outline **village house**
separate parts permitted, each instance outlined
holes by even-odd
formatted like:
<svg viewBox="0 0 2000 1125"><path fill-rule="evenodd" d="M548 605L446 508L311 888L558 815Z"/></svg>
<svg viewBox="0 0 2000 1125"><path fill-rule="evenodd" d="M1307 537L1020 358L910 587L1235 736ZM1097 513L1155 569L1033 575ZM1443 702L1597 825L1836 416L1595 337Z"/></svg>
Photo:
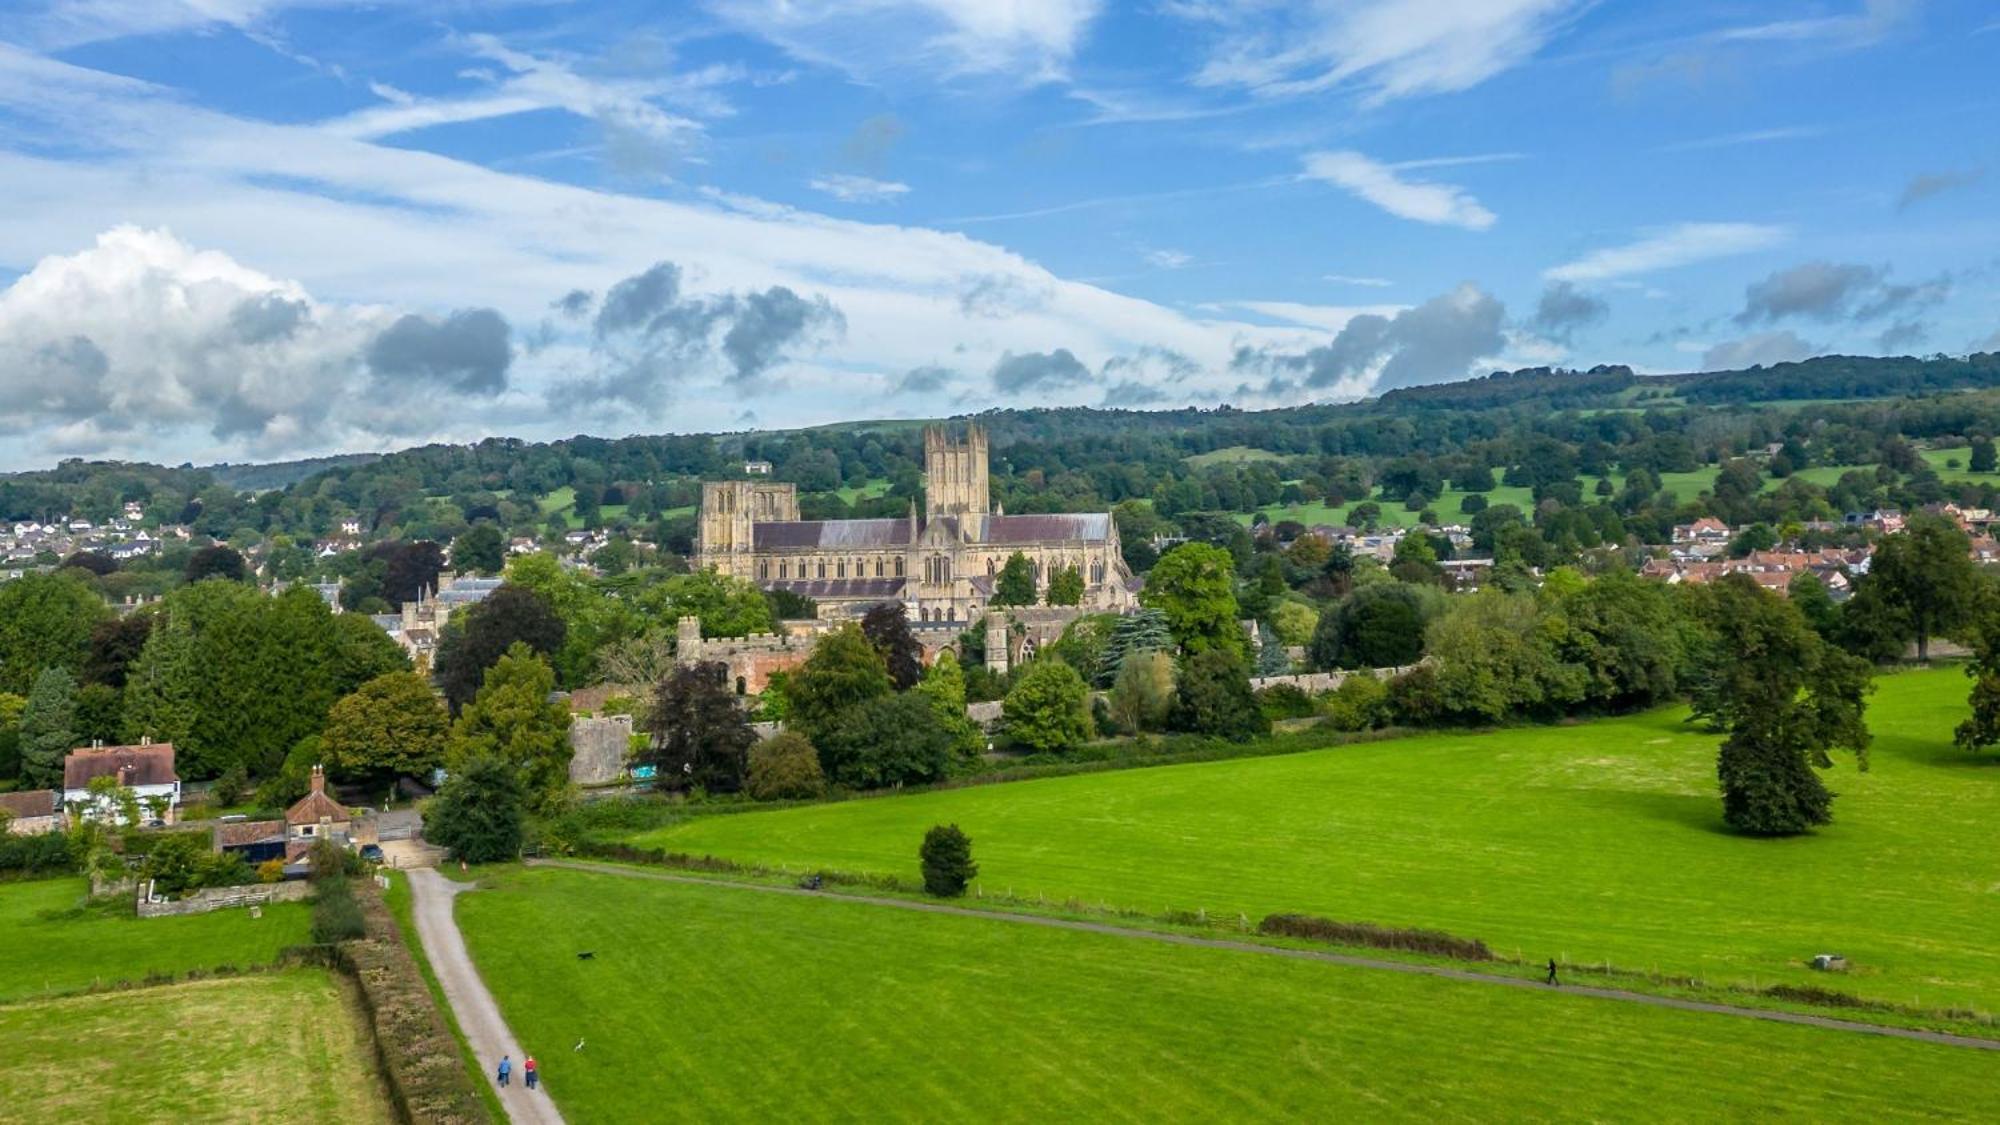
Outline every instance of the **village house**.
<svg viewBox="0 0 2000 1125"><path fill-rule="evenodd" d="M214 824L212 846L216 852L238 854L251 866L273 859L284 860L288 854L287 823L283 820L251 820L224 818Z"/></svg>
<svg viewBox="0 0 2000 1125"><path fill-rule="evenodd" d="M57 792L48 788L18 792L0 793L0 822L8 833L18 835L34 835L59 830L62 826L62 814Z"/></svg>
<svg viewBox="0 0 2000 1125"><path fill-rule="evenodd" d="M352 833L352 819L349 811L325 793L325 781L322 766L315 765L312 771L309 793L289 808L285 815L285 855L288 860L296 860L305 854L317 840L330 839L343 848L348 844Z"/></svg>
<svg viewBox="0 0 2000 1125"><path fill-rule="evenodd" d="M119 816L114 803L90 793L90 782L97 777L115 777L120 787L131 790L140 803L142 817L164 824L174 824L180 803L182 783L175 771L175 749L171 743L153 743L148 740L136 746L96 746L71 752L64 760L63 806L90 820Z"/></svg>

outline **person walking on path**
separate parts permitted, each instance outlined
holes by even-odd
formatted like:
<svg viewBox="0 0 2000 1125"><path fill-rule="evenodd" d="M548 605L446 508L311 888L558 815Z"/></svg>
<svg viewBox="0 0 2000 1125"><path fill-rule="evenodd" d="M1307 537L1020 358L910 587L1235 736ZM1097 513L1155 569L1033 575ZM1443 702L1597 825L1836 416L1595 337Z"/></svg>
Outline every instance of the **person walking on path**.
<svg viewBox="0 0 2000 1125"><path fill-rule="evenodd" d="M1545 983L1552 986L1558 985L1557 966L1555 959L1550 958L1547 964L1547 974Z"/></svg>
<svg viewBox="0 0 2000 1125"><path fill-rule="evenodd" d="M533 1055L529 1054L524 1061L524 1068L525 1084L528 1089L535 1089L538 1085L538 1074L537 1063Z"/></svg>
<svg viewBox="0 0 2000 1125"><path fill-rule="evenodd" d="M504 1087L508 1086L512 1067L511 1058L504 1054L498 1065L497 1074L499 1086Z"/></svg>

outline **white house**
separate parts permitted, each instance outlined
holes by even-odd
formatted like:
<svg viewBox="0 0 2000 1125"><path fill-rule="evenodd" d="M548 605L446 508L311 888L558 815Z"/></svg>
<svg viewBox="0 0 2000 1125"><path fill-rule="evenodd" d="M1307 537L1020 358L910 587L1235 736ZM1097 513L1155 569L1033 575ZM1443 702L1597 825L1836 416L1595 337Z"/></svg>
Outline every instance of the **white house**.
<svg viewBox="0 0 2000 1125"><path fill-rule="evenodd" d="M120 786L131 789L140 803L141 816L150 821L156 817L151 806L164 798L165 804L156 818L170 825L175 821L181 794L181 782L175 770L175 751L172 744L147 742L134 746L94 747L72 751L64 760L63 804L92 819L117 817L117 808L107 799L92 795L88 786L95 777L116 777Z"/></svg>

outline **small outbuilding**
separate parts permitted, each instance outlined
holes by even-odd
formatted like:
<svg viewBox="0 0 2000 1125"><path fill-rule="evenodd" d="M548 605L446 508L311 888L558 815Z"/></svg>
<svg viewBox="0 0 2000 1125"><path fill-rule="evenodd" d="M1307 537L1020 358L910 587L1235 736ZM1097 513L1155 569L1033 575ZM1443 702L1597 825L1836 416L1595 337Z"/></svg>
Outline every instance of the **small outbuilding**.
<svg viewBox="0 0 2000 1125"><path fill-rule="evenodd" d="M330 839L342 847L348 846L352 833L352 817L348 810L325 792L325 781L322 766L314 765L312 772L309 793L288 809L285 816L286 854L287 859L299 859L320 839Z"/></svg>
<svg viewBox="0 0 2000 1125"><path fill-rule="evenodd" d="M50 788L17 792L0 793L0 822L8 834L33 835L59 830L62 826L60 795Z"/></svg>

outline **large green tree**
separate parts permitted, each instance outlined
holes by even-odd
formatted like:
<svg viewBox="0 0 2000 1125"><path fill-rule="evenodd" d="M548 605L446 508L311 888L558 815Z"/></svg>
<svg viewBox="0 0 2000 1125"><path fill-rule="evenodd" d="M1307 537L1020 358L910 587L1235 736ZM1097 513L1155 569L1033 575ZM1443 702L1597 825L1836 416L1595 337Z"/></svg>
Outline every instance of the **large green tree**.
<svg viewBox="0 0 2000 1125"><path fill-rule="evenodd" d="M1246 652L1246 639L1239 621L1234 558L1227 550L1206 543L1190 542L1179 545L1162 555L1148 576L1141 594L1141 603L1162 613L1181 652L1192 654L1218 648L1241 657Z"/></svg>
<svg viewBox="0 0 2000 1125"><path fill-rule="evenodd" d="M657 784L675 791L697 786L714 793L734 793L743 787L751 749L758 739L729 681L727 665L718 661L679 665L659 682L641 728L651 737L640 759L656 768Z"/></svg>
<svg viewBox="0 0 2000 1125"><path fill-rule="evenodd" d="M33 573L0 584L0 691L26 695L43 669L56 666L77 669L85 667L93 628L110 613L103 600L88 585L68 571L47 574Z"/></svg>
<svg viewBox="0 0 2000 1125"><path fill-rule="evenodd" d="M957 748L952 731L940 720L930 701L917 692L878 695L838 712L812 739L828 779L855 788L868 789L936 781L946 776Z"/></svg>
<svg viewBox="0 0 2000 1125"><path fill-rule="evenodd" d="M1045 596L1046 604L1053 606L1076 606L1081 604L1086 589L1081 570L1078 566L1057 567L1051 572Z"/></svg>
<svg viewBox="0 0 2000 1125"><path fill-rule="evenodd" d="M1831 822L1833 796L1816 773L1831 766L1830 750L1851 750L1864 770L1869 736L1864 720L1865 696L1870 689L1868 663L1823 643L1793 606L1738 573L1715 583L1705 608L1708 626L1714 633L1714 669L1700 699L1706 712L1724 721L1727 733L1717 762L1726 823L1741 832L1758 835L1791 835Z"/></svg>
<svg viewBox="0 0 2000 1125"><path fill-rule="evenodd" d="M1007 694L1002 705L1007 734L1014 742L1040 752L1070 751L1089 739L1092 733L1088 686L1069 664L1046 655L1030 663Z"/></svg>
<svg viewBox="0 0 2000 1125"><path fill-rule="evenodd" d="M403 775L423 778L443 763L450 721L440 699L429 683L415 672L401 671L375 677L332 705L321 740L329 769L337 778L379 784Z"/></svg>
<svg viewBox="0 0 2000 1125"><path fill-rule="evenodd" d="M1323 669L1349 669L1403 666L1414 662L1422 656L1424 634L1435 595L1401 582L1377 582L1356 587L1334 610L1321 615L1308 651L1314 666Z"/></svg>
<svg viewBox="0 0 2000 1125"><path fill-rule="evenodd" d="M892 694L894 687L880 654L855 625L850 622L821 636L810 655L786 680L785 694L791 710L790 723L819 745L822 734L841 713L867 701Z"/></svg>
<svg viewBox="0 0 2000 1125"><path fill-rule="evenodd" d="M1005 562L996 577L994 592L989 603L996 606L1022 606L1035 604L1036 598L1035 582L1032 563L1022 552L1013 552Z"/></svg>
<svg viewBox="0 0 2000 1125"><path fill-rule="evenodd" d="M1941 517L1919 515L1912 518L1905 529L1878 541L1865 582L1888 606L1904 613L1921 662L1928 661L1929 642L1935 636L1947 634L1967 620L1976 590L1977 571L1970 559L1968 537L1953 524Z"/></svg>
<svg viewBox="0 0 2000 1125"><path fill-rule="evenodd" d="M453 541L450 552L450 564L458 570L484 575L499 574L505 563L506 541L500 529L492 523L482 521L461 534Z"/></svg>
<svg viewBox="0 0 2000 1125"><path fill-rule="evenodd" d="M64 757L81 742L76 727L76 681L64 667L47 668L36 678L19 719L20 777L25 786L32 788L62 788Z"/></svg>
<svg viewBox="0 0 2000 1125"><path fill-rule="evenodd" d="M1174 730L1242 741L1270 732L1270 721L1258 705L1248 681L1248 670L1239 656L1222 648L1212 648L1185 658L1178 673L1174 700L1168 712L1168 726Z"/></svg>
<svg viewBox="0 0 2000 1125"><path fill-rule="evenodd" d="M905 606L900 602L883 602L870 607L863 616L860 625L863 634L880 655L896 689L902 691L914 687L923 676L922 648L910 629Z"/></svg>
<svg viewBox="0 0 2000 1125"><path fill-rule="evenodd" d="M566 801L571 753L568 733L571 718L566 703L554 696L555 676L546 659L523 642L516 642L487 672L476 697L459 715L447 740L446 761L454 773L476 759L495 758L518 772L526 805L535 812L553 812Z"/></svg>
<svg viewBox="0 0 2000 1125"><path fill-rule="evenodd" d="M524 797L521 776L514 765L495 756L481 755L461 764L424 811L424 837L429 842L445 848L452 858L475 863L511 861L519 856L522 842Z"/></svg>
<svg viewBox="0 0 2000 1125"><path fill-rule="evenodd" d="M1113 721L1126 732L1164 730L1173 701L1175 684L1173 660L1165 651L1136 651L1120 665L1109 694L1109 710Z"/></svg>

